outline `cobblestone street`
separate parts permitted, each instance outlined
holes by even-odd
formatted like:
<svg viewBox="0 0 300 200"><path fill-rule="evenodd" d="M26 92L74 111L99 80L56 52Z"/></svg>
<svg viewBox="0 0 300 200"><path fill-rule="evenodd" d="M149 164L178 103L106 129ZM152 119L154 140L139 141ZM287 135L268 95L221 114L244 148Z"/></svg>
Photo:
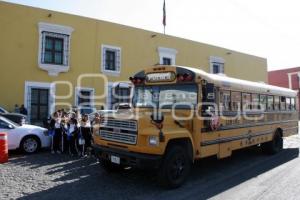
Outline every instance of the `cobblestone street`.
<svg viewBox="0 0 300 200"><path fill-rule="evenodd" d="M94 158L80 159L75 159L65 155L53 155L46 151L33 155L24 155L14 152L10 155L10 159L8 163L0 165L1 174L0 177L0 199L74 199L164 199L168 198L184 199L191 198L204 199L208 198L221 199L284 199L288 196L289 199L297 199L300 189L299 181L300 173L300 169L299 148L300 140L299 136L293 136L285 140L285 149L280 153L273 156L269 156L262 154L258 148L253 148L235 152L231 158L220 160L214 158L204 159L197 163L194 167L189 179L183 187L175 190L164 190L156 183L155 173L146 172L134 170L128 170L122 173L114 173L108 174L102 169Z"/></svg>

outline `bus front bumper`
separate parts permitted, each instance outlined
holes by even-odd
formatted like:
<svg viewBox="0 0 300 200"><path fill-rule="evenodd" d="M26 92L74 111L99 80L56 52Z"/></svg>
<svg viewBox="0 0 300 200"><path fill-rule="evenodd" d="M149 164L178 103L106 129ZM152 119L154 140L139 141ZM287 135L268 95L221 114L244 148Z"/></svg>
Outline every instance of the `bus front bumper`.
<svg viewBox="0 0 300 200"><path fill-rule="evenodd" d="M162 159L162 155L158 155L139 153L126 151L118 149L114 149L107 147L102 146L95 144L94 143L93 147L96 154L99 158L111 161L111 157L114 156L120 158L120 165L133 167L141 169L158 169L160 165Z"/></svg>

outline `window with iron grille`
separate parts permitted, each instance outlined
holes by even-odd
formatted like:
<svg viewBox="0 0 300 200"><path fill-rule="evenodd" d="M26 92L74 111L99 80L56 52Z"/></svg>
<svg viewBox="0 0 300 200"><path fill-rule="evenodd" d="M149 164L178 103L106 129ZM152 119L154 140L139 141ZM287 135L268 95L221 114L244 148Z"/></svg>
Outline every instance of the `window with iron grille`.
<svg viewBox="0 0 300 200"><path fill-rule="evenodd" d="M108 50L106 51L105 64L105 70L109 70L114 71L116 70L116 52L114 51Z"/></svg>
<svg viewBox="0 0 300 200"><path fill-rule="evenodd" d="M86 106L91 104L92 92L91 90L81 90L79 91L80 95L78 95L78 105Z"/></svg>
<svg viewBox="0 0 300 200"><path fill-rule="evenodd" d="M215 74L224 73L224 64L223 63L219 63L216 62L212 63L212 73Z"/></svg>
<svg viewBox="0 0 300 200"><path fill-rule="evenodd" d="M159 64L166 65L175 65L176 61L176 56L178 52L176 49L163 47L158 47L157 49L159 56Z"/></svg>
<svg viewBox="0 0 300 200"><path fill-rule="evenodd" d="M63 39L46 36L45 41L45 48L44 63L51 64L56 64L60 65L63 64Z"/></svg>
<svg viewBox="0 0 300 200"><path fill-rule="evenodd" d="M42 31L42 48L41 63L46 64L61 65L66 66L68 65L69 47L69 35L62 34L49 32L44 31L43 33Z"/></svg>
<svg viewBox="0 0 300 200"><path fill-rule="evenodd" d="M225 60L223 58L214 56L210 56L210 73L217 74L221 74L219 73L223 74L224 72Z"/></svg>
<svg viewBox="0 0 300 200"><path fill-rule="evenodd" d="M163 65L171 65L172 61L172 59L171 58L163 57Z"/></svg>
<svg viewBox="0 0 300 200"><path fill-rule="evenodd" d="M102 45L102 72L107 73L108 73L111 75L117 75L120 73L121 69L121 48L107 45Z"/></svg>

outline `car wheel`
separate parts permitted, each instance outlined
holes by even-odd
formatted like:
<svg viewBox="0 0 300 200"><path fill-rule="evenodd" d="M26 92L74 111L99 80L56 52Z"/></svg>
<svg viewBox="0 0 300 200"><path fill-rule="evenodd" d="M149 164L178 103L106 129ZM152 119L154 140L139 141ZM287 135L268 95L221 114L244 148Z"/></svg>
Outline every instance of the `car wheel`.
<svg viewBox="0 0 300 200"><path fill-rule="evenodd" d="M21 150L25 153L26 153L30 154L35 153L39 150L40 146L40 143L38 138L37 137L29 136L30 137L25 137L22 141L20 147Z"/></svg>

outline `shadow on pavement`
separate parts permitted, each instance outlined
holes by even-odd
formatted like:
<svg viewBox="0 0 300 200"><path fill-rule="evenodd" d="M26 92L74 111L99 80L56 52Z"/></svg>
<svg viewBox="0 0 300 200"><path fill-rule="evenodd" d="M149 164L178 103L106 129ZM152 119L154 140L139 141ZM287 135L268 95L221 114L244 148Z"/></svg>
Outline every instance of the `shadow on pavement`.
<svg viewBox="0 0 300 200"><path fill-rule="evenodd" d="M18 164L25 165L29 164L37 168L43 165L49 165L53 162L58 162L62 159L65 163L48 169L47 174L49 175L57 173L64 173L53 181L61 184L52 188L28 195L19 199L109 199L200 199L206 199L214 196L244 182L294 159L299 156L299 148L293 148L285 149L276 155L271 156L263 155L258 148L251 148L234 152L233 156L229 158L221 160L214 158L203 159L195 164L188 180L182 187L174 190L166 190L162 188L157 184L154 172L147 172L136 170L127 170L122 173L106 173L99 165L94 158L73 160L66 156L56 159L47 159L48 156L54 156L44 152L46 158L41 161L19 158L9 161ZM65 162L69 160L73 162Z"/></svg>

